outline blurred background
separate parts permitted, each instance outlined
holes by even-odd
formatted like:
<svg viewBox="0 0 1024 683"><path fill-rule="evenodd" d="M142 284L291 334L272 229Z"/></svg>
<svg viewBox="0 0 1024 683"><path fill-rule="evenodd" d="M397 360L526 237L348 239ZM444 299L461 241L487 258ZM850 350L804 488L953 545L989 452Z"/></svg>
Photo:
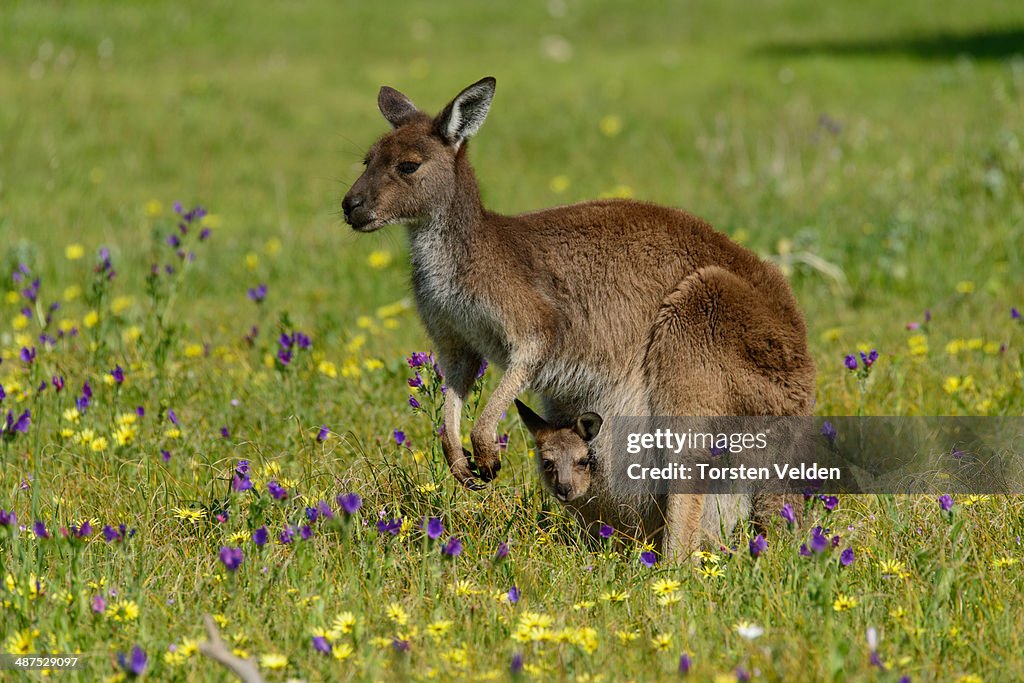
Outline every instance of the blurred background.
<svg viewBox="0 0 1024 683"><path fill-rule="evenodd" d="M195 266L196 287L189 316L201 337L242 336L247 327L223 318L257 282L269 284L270 298L324 338L342 338L364 315L409 295L404 231L396 226L370 236L354 235L341 219L340 199L359 173L363 151L388 128L376 109L376 90L384 83L403 90L424 110L437 111L464 86L487 74L497 77L498 89L490 117L470 148L486 202L492 209L512 213L602 196L629 196L687 208L779 264L789 273L808 316L816 355L830 363L855 344L903 346L904 326L928 310L964 328L1003 318L1024 290L1021 229L1024 224L1024 9L1014 0L967 3L902 2L816 3L798 1L641 3L571 0L502 4L469 2L93 2L5 2L0 10L0 251L7 268L20 259L60 283L78 264L65 260L64 245L109 246L123 267L125 291L141 283L175 201L207 207L214 236ZM426 339L414 318L380 342L387 353L406 353Z"/></svg>

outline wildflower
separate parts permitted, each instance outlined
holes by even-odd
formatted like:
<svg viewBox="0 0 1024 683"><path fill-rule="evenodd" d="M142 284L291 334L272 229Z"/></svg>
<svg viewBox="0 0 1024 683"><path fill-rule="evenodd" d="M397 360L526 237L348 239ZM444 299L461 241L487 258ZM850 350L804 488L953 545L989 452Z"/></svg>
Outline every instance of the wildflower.
<svg viewBox="0 0 1024 683"><path fill-rule="evenodd" d="M316 440L318 443L322 443L326 441L330 434L330 430L326 425L322 425L317 433Z"/></svg>
<svg viewBox="0 0 1024 683"><path fill-rule="evenodd" d="M375 270L380 270L385 268L392 262L392 255L389 251L379 250L375 250L368 255L368 265Z"/></svg>
<svg viewBox="0 0 1024 683"><path fill-rule="evenodd" d="M12 527L16 524L17 518L15 513L12 509L10 512L0 508L0 526Z"/></svg>
<svg viewBox="0 0 1024 683"><path fill-rule="evenodd" d="M225 546L220 549L219 557L221 561L229 571L233 571L237 570L243 560L243 550L239 547L229 547Z"/></svg>
<svg viewBox="0 0 1024 683"><path fill-rule="evenodd" d="M515 604L519 602L520 592L516 586L512 586L509 590L507 594L508 603Z"/></svg>
<svg viewBox="0 0 1024 683"><path fill-rule="evenodd" d="M652 646L656 651L661 652L667 651L671 645L672 638L671 634L664 633L660 634L656 634L650 641Z"/></svg>
<svg viewBox="0 0 1024 683"><path fill-rule="evenodd" d="M838 497L834 496L828 496L822 495L818 497L822 502L826 510L830 512L834 510L838 506L839 501Z"/></svg>
<svg viewBox="0 0 1024 683"><path fill-rule="evenodd" d="M795 516L792 507L789 503L785 503L782 507L779 514L789 525L795 524Z"/></svg>
<svg viewBox="0 0 1024 683"><path fill-rule="evenodd" d="M436 620L427 626L427 632L435 641L441 639L451 628L454 625L452 621L448 620Z"/></svg>
<svg viewBox="0 0 1024 683"><path fill-rule="evenodd" d="M419 372L417 372L414 377L407 380L408 387L415 389L419 389L424 387L424 382Z"/></svg>
<svg viewBox="0 0 1024 683"><path fill-rule="evenodd" d="M37 538L42 539L49 539L50 535L46 528L45 524L42 521L36 520L33 525L33 532Z"/></svg>
<svg viewBox="0 0 1024 683"><path fill-rule="evenodd" d="M31 422L31 415L30 410L26 409L16 420L12 411L8 411L6 418L6 425L0 424L0 432L10 437L14 432L27 433Z"/></svg>
<svg viewBox="0 0 1024 683"><path fill-rule="evenodd" d="M610 538L614 533L614 528L606 524L602 524L599 530L599 534L602 538L606 539Z"/></svg>
<svg viewBox="0 0 1024 683"><path fill-rule="evenodd" d="M289 544L293 541L294 537L294 528L287 524L279 535L278 540L280 544L285 545Z"/></svg>
<svg viewBox="0 0 1024 683"><path fill-rule="evenodd" d="M687 653L683 653L680 657L679 661L678 670L681 675L685 675L688 674L692 666L692 660L691 656Z"/></svg>
<svg viewBox="0 0 1024 683"><path fill-rule="evenodd" d="M66 246L65 249L65 256L67 260L72 261L80 259L84 256L84 247L80 244L74 243Z"/></svg>
<svg viewBox="0 0 1024 683"><path fill-rule="evenodd" d="M951 496L946 493L938 498L938 501L940 505L940 509L944 512L948 512L952 509L953 505L953 500Z"/></svg>
<svg viewBox="0 0 1024 683"><path fill-rule="evenodd" d="M267 295L268 290L266 284L261 283L257 287L248 289L248 298L258 304L263 302Z"/></svg>
<svg viewBox="0 0 1024 683"><path fill-rule="evenodd" d="M146 653L136 644L127 657L122 653L118 653L118 661L123 670L133 677L142 676L146 669L148 661Z"/></svg>
<svg viewBox="0 0 1024 683"><path fill-rule="evenodd" d="M759 534L749 542L749 551L752 557L756 559L767 549L768 545L764 536Z"/></svg>
<svg viewBox="0 0 1024 683"><path fill-rule="evenodd" d="M414 396L410 395L408 399L408 403L414 410L421 408L421 404L418 401Z"/></svg>
<svg viewBox="0 0 1024 683"><path fill-rule="evenodd" d="M824 421L820 432L828 441L830 445L834 445L837 435L836 429L831 422L826 420Z"/></svg>
<svg viewBox="0 0 1024 683"><path fill-rule="evenodd" d="M840 556L840 564L845 567L850 565L854 562L855 558L854 552L851 546L843 550Z"/></svg>
<svg viewBox="0 0 1024 683"><path fill-rule="evenodd" d="M845 356L844 364L847 369L851 371L855 371L858 366L857 361L855 355L849 354Z"/></svg>
<svg viewBox="0 0 1024 683"><path fill-rule="evenodd" d="M280 485L276 480L272 480L267 484L268 491L275 500L283 500L287 498L288 494L287 490Z"/></svg>
<svg viewBox="0 0 1024 683"><path fill-rule="evenodd" d="M856 607L859 603L855 598L847 596L841 593L840 592L833 604L833 610L836 612L840 612L847 611Z"/></svg>
<svg viewBox="0 0 1024 683"><path fill-rule="evenodd" d="M406 436L402 430L394 429L393 435L397 445L400 446L405 442Z"/></svg>
<svg viewBox="0 0 1024 683"><path fill-rule="evenodd" d="M455 537L451 537L447 543L442 549L442 553L447 556L454 558L459 556L463 549L461 541Z"/></svg>
<svg viewBox="0 0 1024 683"><path fill-rule="evenodd" d="M654 582L651 587L651 592L658 596L668 595L676 592L682 585L679 581L671 579L661 579Z"/></svg>
<svg viewBox="0 0 1024 683"><path fill-rule="evenodd" d="M1021 320L1022 316L1018 308L1016 307L1011 307L1011 319L1016 320Z"/></svg>
<svg viewBox="0 0 1024 683"><path fill-rule="evenodd" d="M355 514L360 508L362 503L361 498L358 494L352 493L351 493L338 496L337 501L338 504L347 515Z"/></svg>
<svg viewBox="0 0 1024 683"><path fill-rule="evenodd" d="M268 542L269 533L266 526L261 526L253 532L252 537L253 542L258 546L263 546Z"/></svg>
<svg viewBox="0 0 1024 683"><path fill-rule="evenodd" d="M513 653L509 666L510 673L517 675L521 673L523 669L523 655L519 652Z"/></svg>
<svg viewBox="0 0 1024 683"><path fill-rule="evenodd" d="M409 356L407 360L409 367L414 369L421 367L430 363L432 359L429 353L422 352L415 352Z"/></svg>
<svg viewBox="0 0 1024 683"><path fill-rule="evenodd" d="M97 594L93 598L91 602L91 608L95 614L101 614L105 612L106 608L106 602L102 595Z"/></svg>
<svg viewBox="0 0 1024 683"><path fill-rule="evenodd" d="M31 364L36 358L37 353L35 347L30 348L22 347L20 353L20 358L23 362L27 364Z"/></svg>
<svg viewBox="0 0 1024 683"><path fill-rule="evenodd" d="M332 646L324 636L312 636L312 644L314 649L324 654L331 654Z"/></svg>
<svg viewBox="0 0 1024 683"><path fill-rule="evenodd" d="M741 621L732 626L738 635L747 640L753 640L764 634L764 628L758 625L745 621Z"/></svg>
<svg viewBox="0 0 1024 683"><path fill-rule="evenodd" d="M640 560L642 564L649 568L654 566L656 564L657 560L656 554L652 551L643 551L640 555Z"/></svg>
<svg viewBox="0 0 1024 683"><path fill-rule="evenodd" d="M431 540L435 540L443 534L443 526L440 520L437 518L432 517L427 521L426 528L427 537Z"/></svg>
<svg viewBox="0 0 1024 683"><path fill-rule="evenodd" d="M402 524L401 518L396 519L390 519L386 521L382 519L377 522L378 535L390 534L394 536L398 535L401 530Z"/></svg>
<svg viewBox="0 0 1024 683"><path fill-rule="evenodd" d="M288 666L288 658L284 655L273 653L260 656L260 666L265 669L272 670L282 670Z"/></svg>
<svg viewBox="0 0 1024 683"><path fill-rule="evenodd" d="M508 556L509 552L508 545L504 542L500 542L497 549L495 556L495 561L500 561L504 559Z"/></svg>

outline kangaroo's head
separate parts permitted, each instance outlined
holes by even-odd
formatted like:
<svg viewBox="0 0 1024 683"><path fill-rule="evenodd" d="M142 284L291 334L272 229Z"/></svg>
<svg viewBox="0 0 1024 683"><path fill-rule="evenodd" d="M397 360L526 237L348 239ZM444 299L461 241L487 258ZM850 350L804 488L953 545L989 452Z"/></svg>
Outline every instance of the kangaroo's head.
<svg viewBox="0 0 1024 683"><path fill-rule="evenodd" d="M534 437L537 444L537 458L543 482L561 502L569 502L586 494L590 486L596 462L590 443L599 433L603 419L597 414L588 412L580 415L573 425L564 427L554 427L517 399L516 405L523 421Z"/></svg>
<svg viewBox="0 0 1024 683"><path fill-rule="evenodd" d="M345 219L357 231L370 232L392 223L420 224L446 211L458 195L457 167L467 139L476 133L486 118L495 91L496 79L487 77L464 89L435 118L423 113L405 95L386 85L379 90L378 103L380 111L393 128L370 148L364 159L365 170L352 186L342 202Z"/></svg>

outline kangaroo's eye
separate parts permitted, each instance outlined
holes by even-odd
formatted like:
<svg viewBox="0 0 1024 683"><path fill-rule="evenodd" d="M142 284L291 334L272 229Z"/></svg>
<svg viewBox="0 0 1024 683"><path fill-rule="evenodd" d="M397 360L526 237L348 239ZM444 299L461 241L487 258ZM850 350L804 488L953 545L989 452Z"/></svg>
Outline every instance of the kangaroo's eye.
<svg viewBox="0 0 1024 683"><path fill-rule="evenodd" d="M402 174L409 175L415 172L419 168L420 164L413 162L402 162L397 165L398 171Z"/></svg>
<svg viewBox="0 0 1024 683"><path fill-rule="evenodd" d="M577 462L577 466L583 468L592 468L595 464L595 459L592 455Z"/></svg>

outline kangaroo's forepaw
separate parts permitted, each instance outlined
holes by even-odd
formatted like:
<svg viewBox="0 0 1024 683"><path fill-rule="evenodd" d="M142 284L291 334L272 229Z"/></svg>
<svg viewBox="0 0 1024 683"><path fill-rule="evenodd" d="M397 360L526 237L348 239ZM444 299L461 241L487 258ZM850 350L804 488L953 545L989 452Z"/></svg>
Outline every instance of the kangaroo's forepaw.
<svg viewBox="0 0 1024 683"><path fill-rule="evenodd" d="M500 451L496 443L491 440L485 442L478 439L473 439L475 469L479 475L480 479L486 482L492 481L498 474L501 468L501 456Z"/></svg>

